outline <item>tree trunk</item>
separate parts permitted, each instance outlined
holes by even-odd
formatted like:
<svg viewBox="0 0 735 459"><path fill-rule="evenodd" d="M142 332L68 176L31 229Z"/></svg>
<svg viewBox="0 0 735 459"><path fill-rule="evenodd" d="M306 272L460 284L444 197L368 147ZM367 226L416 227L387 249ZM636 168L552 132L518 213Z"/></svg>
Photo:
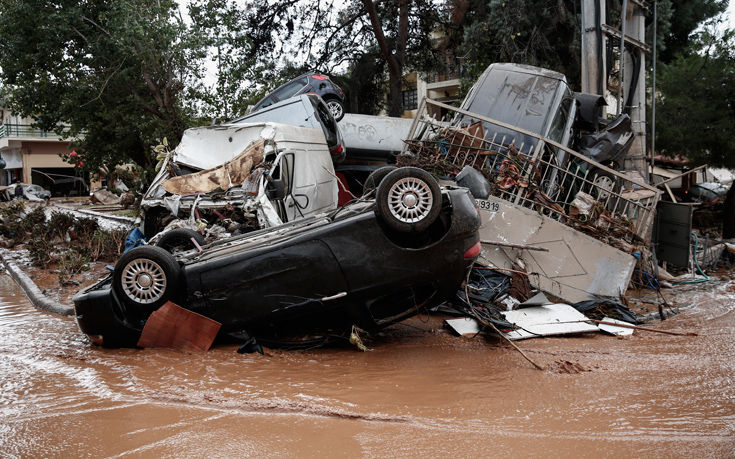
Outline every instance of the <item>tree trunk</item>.
<svg viewBox="0 0 735 459"><path fill-rule="evenodd" d="M389 105L389 109L388 114L392 117L400 117L403 111L402 100L402 77L395 78L391 73L390 78Z"/></svg>
<svg viewBox="0 0 735 459"><path fill-rule="evenodd" d="M390 51L382 26L378 17L375 4L370 0L362 0L372 26L373 32L381 52L382 57L386 60L389 70L389 116L399 117L403 113L402 100L402 75L405 62L405 56L408 33L408 12L411 0L399 0L399 13L398 34L395 47L395 54Z"/></svg>

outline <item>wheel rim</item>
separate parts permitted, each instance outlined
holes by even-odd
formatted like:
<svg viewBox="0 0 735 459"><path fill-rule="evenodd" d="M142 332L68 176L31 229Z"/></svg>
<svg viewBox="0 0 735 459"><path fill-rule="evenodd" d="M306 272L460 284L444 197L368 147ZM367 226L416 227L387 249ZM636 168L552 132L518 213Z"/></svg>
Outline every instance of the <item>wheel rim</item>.
<svg viewBox="0 0 735 459"><path fill-rule="evenodd" d="M330 111L335 119L339 118L342 114L343 110L341 104L335 101L330 101L326 103Z"/></svg>
<svg viewBox="0 0 735 459"><path fill-rule="evenodd" d="M425 181L414 177L406 177L396 182L390 189L388 195L388 206L392 215L401 222L408 223L415 223L420 221L427 217L431 210L433 202L433 197L431 189Z"/></svg>
<svg viewBox="0 0 735 459"><path fill-rule="evenodd" d="M148 259L134 259L125 266L122 273L121 283L125 294L132 300L141 304L148 304L153 303L161 299L166 289L166 276L160 265L153 261Z"/></svg>
<svg viewBox="0 0 735 459"><path fill-rule="evenodd" d="M599 198L603 199L608 197L614 186L613 180L609 177L605 176L598 176L594 182L595 186L598 188Z"/></svg>

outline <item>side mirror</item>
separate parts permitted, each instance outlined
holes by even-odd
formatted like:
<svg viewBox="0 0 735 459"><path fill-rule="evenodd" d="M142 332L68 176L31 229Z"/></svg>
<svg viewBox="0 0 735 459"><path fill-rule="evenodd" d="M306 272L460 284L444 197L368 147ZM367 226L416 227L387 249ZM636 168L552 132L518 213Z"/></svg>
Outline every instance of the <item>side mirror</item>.
<svg viewBox="0 0 735 459"><path fill-rule="evenodd" d="M286 198L286 189L285 184L283 180L277 179L269 179L266 188L266 195L269 200L280 200Z"/></svg>

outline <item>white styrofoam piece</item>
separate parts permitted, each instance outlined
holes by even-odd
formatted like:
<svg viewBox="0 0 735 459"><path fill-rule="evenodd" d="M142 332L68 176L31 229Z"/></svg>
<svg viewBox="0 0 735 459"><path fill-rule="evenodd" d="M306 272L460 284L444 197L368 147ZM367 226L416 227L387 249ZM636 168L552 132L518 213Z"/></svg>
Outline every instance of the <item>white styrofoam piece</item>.
<svg viewBox="0 0 735 459"><path fill-rule="evenodd" d="M633 334L634 330L630 328L623 327L619 327L612 325L602 324L598 324L598 328L602 331L616 336L628 336ZM603 322L610 322L622 324L627 325L631 325L627 322L618 320L607 317L603 318Z"/></svg>
<svg viewBox="0 0 735 459"><path fill-rule="evenodd" d="M468 317L453 319L444 320L446 324L459 335L462 336L475 335L480 332L480 325L475 319Z"/></svg>
<svg viewBox="0 0 735 459"><path fill-rule="evenodd" d="M574 308L566 304L551 304L547 305L525 308L512 311L500 312L508 322L514 324L520 328L502 335L512 340L526 339L535 337L594 332L598 332L600 328L589 323L589 319Z"/></svg>

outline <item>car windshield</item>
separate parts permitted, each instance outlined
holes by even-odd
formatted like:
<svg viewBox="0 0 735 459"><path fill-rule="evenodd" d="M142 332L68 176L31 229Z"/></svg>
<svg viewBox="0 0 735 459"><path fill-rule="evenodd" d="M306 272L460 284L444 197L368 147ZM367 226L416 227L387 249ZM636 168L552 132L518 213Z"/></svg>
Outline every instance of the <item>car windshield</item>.
<svg viewBox="0 0 735 459"><path fill-rule="evenodd" d="M489 71L486 77L479 82L462 105L462 109L515 126L542 136L546 134L545 130L553 115L555 96L562 82L556 79L540 75L501 70ZM508 145L513 142L517 145L531 145L536 143L535 139L490 123L484 123L486 137L496 137L496 142ZM462 116L458 119L464 124L470 122L470 118Z"/></svg>

